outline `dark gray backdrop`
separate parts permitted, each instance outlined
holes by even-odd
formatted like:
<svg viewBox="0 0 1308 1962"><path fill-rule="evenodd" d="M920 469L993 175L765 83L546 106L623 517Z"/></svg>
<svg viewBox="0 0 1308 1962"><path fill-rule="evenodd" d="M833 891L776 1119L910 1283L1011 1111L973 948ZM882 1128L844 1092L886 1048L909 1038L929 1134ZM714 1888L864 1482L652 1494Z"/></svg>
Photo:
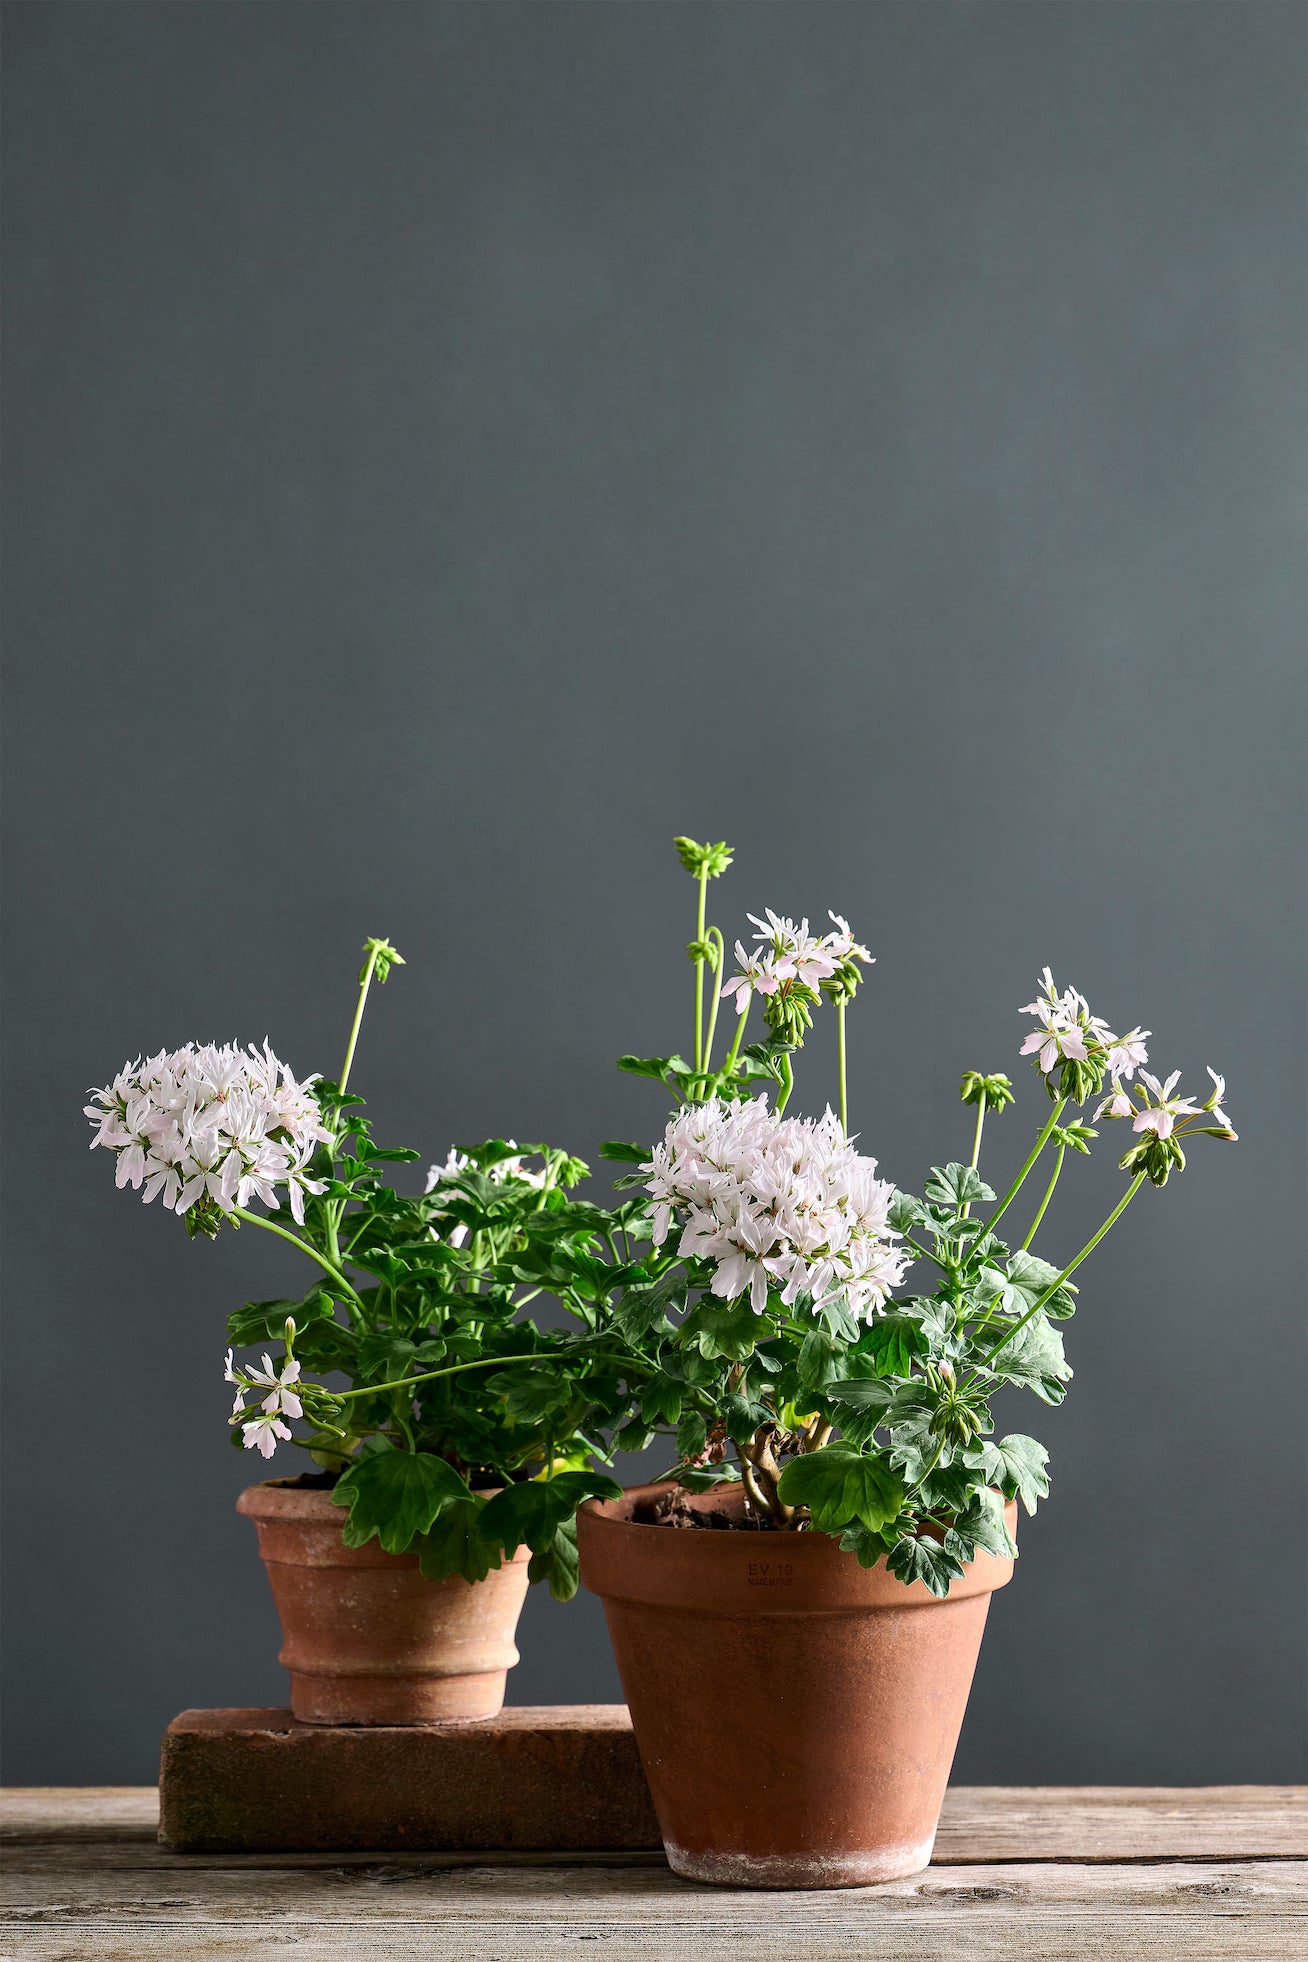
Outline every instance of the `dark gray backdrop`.
<svg viewBox="0 0 1308 1962"><path fill-rule="evenodd" d="M9 1769L16 1782L147 1781L161 1727L180 1706L281 1701L274 1617L236 1491L260 1466L227 1447L223 1314L295 1281L294 1259L251 1231L197 1246L87 1156L82 1092L141 1050L195 1038L270 1038L299 1071L337 1067L363 935L389 933L409 960L374 1004L356 1071L384 1134L442 1156L452 1138L546 1135L580 1152L661 1123L659 1098L610 1059L686 1040L692 890L670 852L674 831L730 838L739 865L713 896L730 934L750 910L846 911L879 958L852 1025L852 1119L893 1178L967 1148L959 1071L1009 1067L1024 1097L993 1131L998 1176L1015 1164L1042 1113L1015 1015L1046 959L1116 1022L1144 1021L1163 1067L1225 1067L1242 1145L1196 1149L1186 1177L1142 1195L1085 1280L1066 1409L1019 1412L1053 1450L1055 1489L993 1614L957 1769L975 1781L1273 1781L1303 1774L1302 999L1304 330L1302 8L1262 5L9 5L7 24ZM599 1607L533 1595L522 1625L517 1701L616 1697ZM1055 1202L1048 1250L1075 1249L1121 1188L1109 1148ZM806 1054L800 1101L821 1108L831 1059L822 1041Z"/></svg>

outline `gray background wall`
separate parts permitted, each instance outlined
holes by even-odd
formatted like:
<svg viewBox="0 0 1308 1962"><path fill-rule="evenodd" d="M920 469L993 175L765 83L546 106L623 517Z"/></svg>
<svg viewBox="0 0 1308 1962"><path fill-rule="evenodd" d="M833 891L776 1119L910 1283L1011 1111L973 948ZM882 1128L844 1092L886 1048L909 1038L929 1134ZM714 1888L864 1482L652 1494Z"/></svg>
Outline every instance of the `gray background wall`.
<svg viewBox="0 0 1308 1962"><path fill-rule="evenodd" d="M266 1033L300 1071L337 1067L363 935L389 933L409 960L374 1004L357 1067L383 1133L442 1156L452 1138L546 1135L580 1152L662 1123L651 1087L614 1074L612 1056L685 1040L692 893L669 848L674 831L730 838L739 864L714 897L731 933L749 908L847 912L879 957L853 1023L853 1119L889 1174L910 1185L968 1139L954 1089L963 1067L1008 1068L1024 1088L989 1161L1003 1178L1042 1114L1015 1015L1046 959L1111 1019L1146 1023L1163 1066L1225 1068L1242 1145L1195 1150L1187 1176L1140 1198L1085 1279L1067 1406L1007 1413L1051 1446L1056 1484L992 1618L957 1770L970 1781L1275 1781L1303 1775L1302 949L1304 498L1303 10L1287 5L1076 5L11 5L7 8L9 1769L14 1782L147 1781L161 1727L180 1706L281 1701L274 1617L236 1493L253 1468L227 1447L222 1317L239 1300L294 1285L294 1259L250 1231L196 1247L87 1155L82 1091L146 1047ZM616 1697L599 1607L531 1598L516 1700ZM1056 1200L1047 1250L1075 1249L1121 1187L1108 1148ZM806 1053L800 1100L820 1109L832 1082L825 1038Z"/></svg>

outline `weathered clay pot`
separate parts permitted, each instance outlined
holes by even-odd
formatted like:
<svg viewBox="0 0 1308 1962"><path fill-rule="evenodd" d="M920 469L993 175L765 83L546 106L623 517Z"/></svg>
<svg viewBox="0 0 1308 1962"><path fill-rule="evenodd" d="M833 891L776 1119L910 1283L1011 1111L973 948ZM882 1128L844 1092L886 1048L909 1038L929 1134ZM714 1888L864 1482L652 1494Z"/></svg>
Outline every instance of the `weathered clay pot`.
<svg viewBox="0 0 1308 1962"><path fill-rule="evenodd" d="M302 1487L294 1480L274 1480L245 1489L236 1508L254 1520L283 1632L280 1660L290 1673L290 1709L302 1722L338 1725L405 1725L494 1717L503 1707L507 1669L519 1660L513 1637L528 1584L526 1549L475 1585L457 1577L434 1582L421 1576L416 1554L390 1555L375 1542L348 1549L340 1538L344 1513L324 1488Z"/></svg>
<svg viewBox="0 0 1308 1962"><path fill-rule="evenodd" d="M881 1565L867 1571L824 1534L672 1528L633 1520L635 1508L663 1488L644 1486L610 1502L587 1502L578 1520L582 1583L601 1598L670 1866L685 1877L740 1886L806 1888L864 1885L915 1873L928 1864L992 1592L1011 1578L1012 1560L980 1554L942 1601L919 1582L907 1588ZM691 1502L712 1509L725 1504L720 1492Z"/></svg>

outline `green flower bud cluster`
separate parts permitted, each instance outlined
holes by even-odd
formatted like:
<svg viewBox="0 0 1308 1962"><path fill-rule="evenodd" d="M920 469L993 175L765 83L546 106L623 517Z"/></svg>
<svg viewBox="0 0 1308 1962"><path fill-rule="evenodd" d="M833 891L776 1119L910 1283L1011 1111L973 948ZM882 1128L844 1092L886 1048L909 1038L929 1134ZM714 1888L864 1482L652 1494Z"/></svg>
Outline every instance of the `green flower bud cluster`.
<svg viewBox="0 0 1308 1962"><path fill-rule="evenodd" d="M816 991L797 980L791 980L771 995L763 998L765 1022L777 1037L798 1047L802 1046L805 1033L813 1026L812 1009L819 1004L820 998Z"/></svg>
<svg viewBox="0 0 1308 1962"><path fill-rule="evenodd" d="M961 1101L966 1105L983 1105L987 1110L998 1111L1015 1100L1010 1078L1002 1073L987 1075L971 1070L964 1072L960 1086Z"/></svg>
<svg viewBox="0 0 1308 1962"><path fill-rule="evenodd" d="M1119 1161L1120 1169L1134 1174L1143 1171L1157 1188L1165 1185L1172 1170L1185 1170L1186 1156L1177 1135L1162 1137L1147 1132Z"/></svg>
<svg viewBox="0 0 1308 1962"><path fill-rule="evenodd" d="M712 878L720 877L732 864L734 850L724 842L700 844L688 837L681 836L674 839L674 844L683 867L694 877L706 876Z"/></svg>
<svg viewBox="0 0 1308 1962"><path fill-rule="evenodd" d="M367 958L359 974L359 984L363 984L368 977L370 970L379 983L385 983L392 966L407 964L392 944L380 937L371 937L365 941L363 950Z"/></svg>

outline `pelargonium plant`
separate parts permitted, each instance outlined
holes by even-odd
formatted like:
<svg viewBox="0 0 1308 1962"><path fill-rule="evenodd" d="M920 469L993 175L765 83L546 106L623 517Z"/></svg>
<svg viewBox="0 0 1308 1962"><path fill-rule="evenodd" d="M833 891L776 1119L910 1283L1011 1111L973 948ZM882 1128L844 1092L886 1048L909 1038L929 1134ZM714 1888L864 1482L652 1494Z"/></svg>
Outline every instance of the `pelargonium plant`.
<svg viewBox="0 0 1308 1962"><path fill-rule="evenodd" d="M116 1153L116 1181L181 1217L193 1238L248 1224L296 1246L317 1273L303 1298L250 1301L230 1315L225 1376L236 1392L229 1422L234 1443L269 1459L280 1443L302 1448L342 1508L346 1545L377 1539L389 1553L417 1550L424 1574L480 1579L525 1543L532 1549L531 1573L564 1599L576 1589L575 1510L582 1497L620 1490L590 1467L597 1441L580 1428L594 1398L585 1386L596 1311L581 1293L563 1291L564 1306L582 1323L576 1334L539 1328L523 1309L548 1286L551 1259L591 1245L593 1222L566 1195L588 1172L583 1162L558 1149L493 1140L451 1155L429 1172L423 1194L405 1197L382 1178L383 1166L418 1160L416 1150L379 1148L349 1080L370 987L403 962L388 941L370 939L340 1080L296 1076L268 1048L188 1044L128 1066L86 1106L100 1145ZM237 1364L236 1351L248 1347L259 1360Z"/></svg>
<svg viewBox="0 0 1308 1962"><path fill-rule="evenodd" d="M636 1164L617 1184L646 1191L653 1205L643 1276L617 1295L608 1336L624 1345L628 1413L614 1442L635 1449L664 1432L676 1437L675 1482L692 1490L742 1481L745 1522L759 1530L824 1531L867 1567L884 1558L895 1575L943 1596L978 1550L1012 1554L1004 1502L1019 1497L1030 1512L1048 1489L1045 1448L1025 1434L995 1438L989 1401L1005 1385L1022 1386L1050 1405L1062 1402L1070 1374L1057 1324L1074 1313L1074 1275L1142 1188L1185 1167L1184 1138L1198 1134L1234 1141L1218 1074L1203 1102L1175 1095L1178 1079L1148 1073L1147 1029L1116 1035L1074 988L1059 990L1046 968L1020 1054L1030 1056L1051 1107L1016 1177L999 1199L979 1171L985 1120L1015 1101L1008 1075L966 1072L960 1097L975 1113L970 1159L932 1168L920 1198L893 1187L848 1132L844 1016L869 955L838 916L824 935L769 911L754 920L755 948L736 941L737 972L723 979L725 935L705 922L706 885L732 862L728 847L677 840L679 855L698 882L694 1058L621 1058L620 1067L659 1078L678 1104L656 1147L609 1143L603 1154ZM1130 1121L1133 1139L1120 1163L1130 1182L1102 1225L1071 1258L1047 1259L1033 1249L1069 1155L1089 1153L1097 1119ZM789 1117L794 1059L823 995L839 1011L839 1116ZM1015 1207L1048 1153L1050 1173L1020 1239ZM719 1064L713 1062L717 1002L730 999L737 1029ZM754 997L761 1000L767 1036L750 1046L742 1041ZM705 1027L704 982L712 974L715 996Z"/></svg>

